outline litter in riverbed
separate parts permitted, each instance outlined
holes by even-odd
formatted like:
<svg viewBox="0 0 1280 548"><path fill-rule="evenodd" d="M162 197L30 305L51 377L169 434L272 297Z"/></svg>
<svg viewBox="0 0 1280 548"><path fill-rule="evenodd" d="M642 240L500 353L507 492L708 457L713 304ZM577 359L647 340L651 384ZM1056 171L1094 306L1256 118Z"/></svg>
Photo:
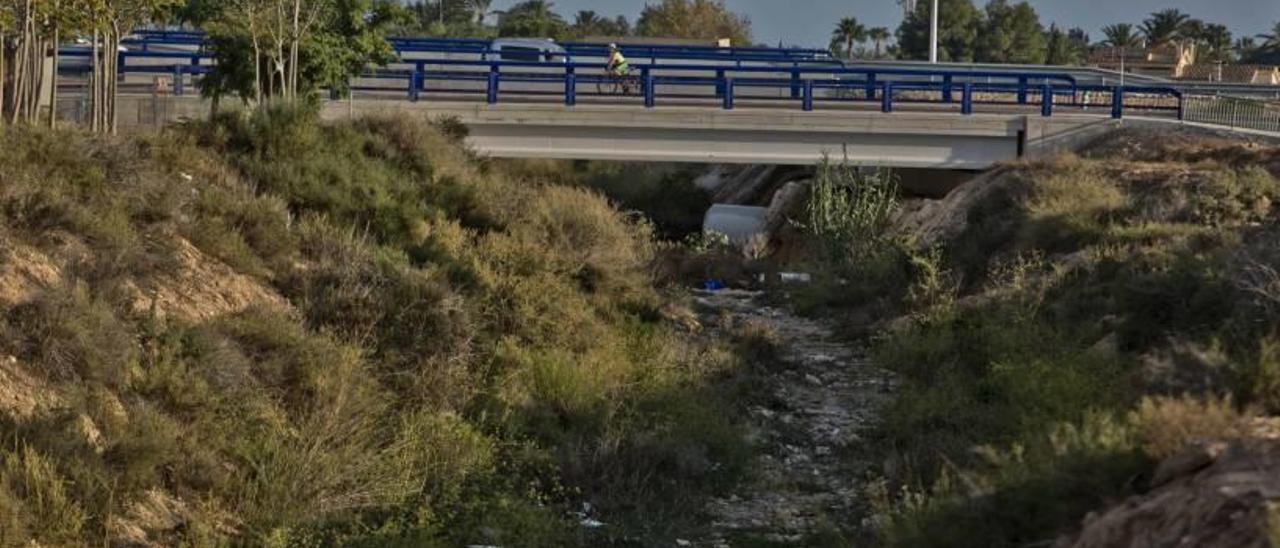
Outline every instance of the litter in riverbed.
<svg viewBox="0 0 1280 548"><path fill-rule="evenodd" d="M802 283L806 284L812 282L812 276L807 273L803 273L783 272L779 274L779 278L782 283Z"/></svg>
<svg viewBox="0 0 1280 548"><path fill-rule="evenodd" d="M573 513L574 516L578 519L581 526L590 529L598 529L606 526L607 524L590 517L593 509L592 505L588 502L584 502L582 505L582 511Z"/></svg>

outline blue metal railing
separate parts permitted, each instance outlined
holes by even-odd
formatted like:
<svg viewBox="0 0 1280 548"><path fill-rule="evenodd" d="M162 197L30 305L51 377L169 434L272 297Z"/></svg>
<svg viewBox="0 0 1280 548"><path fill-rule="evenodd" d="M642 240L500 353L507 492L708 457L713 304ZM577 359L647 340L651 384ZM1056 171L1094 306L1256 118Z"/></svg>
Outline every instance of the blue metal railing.
<svg viewBox="0 0 1280 548"><path fill-rule="evenodd" d="M1180 119L1185 113L1182 92L1170 87L1081 86L1069 72L979 70L861 66L851 67L824 61L822 50L780 50L765 48L722 48L687 46L639 46L632 54L649 53L649 62L633 62L638 90L633 95L649 109L671 99L716 99L724 109L735 109L740 101L794 101L807 112L826 104L846 102L876 102L886 114L900 104L917 103L959 106L960 114L973 115L976 105L1038 105L1042 116L1053 116L1056 106L1109 106L1113 117L1122 118L1127 110L1174 111ZM399 82L410 100L419 100L423 93L482 93L489 104L496 104L506 96L560 96L566 106L576 105L584 87L607 82L602 44L565 43L566 59L539 63L485 58L496 53L487 39L392 38L392 43L403 55L389 68L368 71L362 78L376 81ZM175 95L182 95L186 76L206 74L211 68L202 33L187 31L140 31L127 42L136 48L118 54L121 73L172 74ZM477 55L477 59L431 58L405 58L403 52ZM88 58L92 53L84 46L61 49L64 58ZM152 50L159 46L200 46L189 51ZM357 85L352 88L359 91L391 91L385 87ZM135 64L133 60L181 60L177 63ZM504 83L543 84L521 89L504 88ZM752 95L752 90L779 90L777 96ZM430 87L452 83L471 83L471 88ZM71 72L88 72L89 66L61 68ZM592 57L591 62L575 62L573 55ZM1087 99L1094 94L1107 100L1094 103Z"/></svg>
<svg viewBox="0 0 1280 548"><path fill-rule="evenodd" d="M1132 87L1078 86L1070 75L1031 75L993 71L932 71L907 69L827 68L805 67L794 70L765 67L733 67L663 64L638 66L638 97L648 109L656 106L660 98L719 98L724 109L733 109L740 99L771 101L798 99L803 110L813 110L817 104L825 102L879 101L883 112L892 112L895 104L910 103L954 104L958 92L961 114L973 114L975 104L1038 105L1043 116L1052 116L1057 106L1083 106L1082 93L1108 95L1113 117L1123 117L1126 97L1142 97L1147 104L1129 105L1130 110L1167 111L1182 115L1182 94L1177 89L1162 87ZM563 93L564 104L574 106L582 92L578 87L610 81L602 63L576 63L554 64L526 62L443 60L413 61L414 70L380 70L367 75L376 79L398 78L408 81L410 99L416 99L423 93L483 93L490 104L499 103L504 95L549 96ZM452 88L428 89L427 82L485 82L482 89ZM503 83L556 84L562 91L548 91L544 89L503 90ZM793 94L781 93L779 97L749 96L738 92L751 88L793 90ZM659 94L659 87L702 88L715 92L698 94L680 93ZM982 98L981 94L995 94L1016 99ZM820 90L851 93L820 96ZM369 87L360 89L386 91L386 88ZM470 68L482 70L446 70L450 68ZM782 73L791 73L783 77L769 77ZM427 70L434 65L444 70Z"/></svg>

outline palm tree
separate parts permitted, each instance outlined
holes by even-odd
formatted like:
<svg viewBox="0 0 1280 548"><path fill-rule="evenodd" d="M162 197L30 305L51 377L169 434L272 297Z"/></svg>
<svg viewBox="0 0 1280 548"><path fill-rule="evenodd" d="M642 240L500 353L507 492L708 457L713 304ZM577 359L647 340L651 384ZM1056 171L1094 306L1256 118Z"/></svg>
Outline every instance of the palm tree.
<svg viewBox="0 0 1280 548"><path fill-rule="evenodd" d="M1143 38L1136 32L1135 27L1131 24L1123 23L1104 26L1102 30L1105 37L1103 44L1110 47L1121 48L1140 47Z"/></svg>
<svg viewBox="0 0 1280 548"><path fill-rule="evenodd" d="M1233 45L1233 49L1239 59L1246 60L1259 49L1255 38L1246 36L1238 38Z"/></svg>
<svg viewBox="0 0 1280 548"><path fill-rule="evenodd" d="M1187 25L1191 17L1177 9L1168 9L1153 13L1142 25L1142 32L1146 37L1149 45L1153 47L1163 46L1185 36Z"/></svg>
<svg viewBox="0 0 1280 548"><path fill-rule="evenodd" d="M492 0L469 0L469 4L475 15L477 24L484 25L487 15L494 12L491 10L492 4Z"/></svg>
<svg viewBox="0 0 1280 548"><path fill-rule="evenodd" d="M1233 36L1229 29L1225 25L1215 24L1210 24L1205 26L1199 37L1199 41L1206 47L1206 58L1216 61L1227 61L1229 60L1233 42Z"/></svg>
<svg viewBox="0 0 1280 548"><path fill-rule="evenodd" d="M867 28L854 17L847 17L840 20L833 34L833 42L838 42L844 44L846 56L850 59L853 59L854 48L854 44L865 42L867 38Z"/></svg>
<svg viewBox="0 0 1280 548"><path fill-rule="evenodd" d="M891 36L890 30L886 27L874 27L869 30L867 35L870 40L874 42L875 46L875 54L878 59L882 54L882 46Z"/></svg>
<svg viewBox="0 0 1280 548"><path fill-rule="evenodd" d="M899 5L904 11L904 16L909 16L916 11L916 0L896 0Z"/></svg>
<svg viewBox="0 0 1280 548"><path fill-rule="evenodd" d="M1263 49L1275 51L1280 51L1280 22L1276 22L1271 29L1270 33L1257 35L1257 37L1263 41L1259 47Z"/></svg>
<svg viewBox="0 0 1280 548"><path fill-rule="evenodd" d="M503 12L499 12L499 35L506 37L535 37L556 38L563 34L566 28L567 24L562 17L554 11L554 3L546 0L526 0Z"/></svg>
<svg viewBox="0 0 1280 548"><path fill-rule="evenodd" d="M1204 41L1204 37L1208 31L1208 27L1204 26L1203 20L1195 19L1188 19L1182 26L1178 28L1178 37L1180 42L1190 42L1190 44L1197 44Z"/></svg>
<svg viewBox="0 0 1280 548"><path fill-rule="evenodd" d="M594 10L581 10L576 14L573 26L576 33L581 37L585 37L599 34L598 31L604 21Z"/></svg>

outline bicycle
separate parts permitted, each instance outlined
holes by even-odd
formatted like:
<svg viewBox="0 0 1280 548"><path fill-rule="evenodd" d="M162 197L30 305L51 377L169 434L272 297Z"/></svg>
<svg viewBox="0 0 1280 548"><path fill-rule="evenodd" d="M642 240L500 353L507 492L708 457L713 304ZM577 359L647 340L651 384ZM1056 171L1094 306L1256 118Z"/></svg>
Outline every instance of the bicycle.
<svg viewBox="0 0 1280 548"><path fill-rule="evenodd" d="M633 74L622 76L618 75L606 70L604 77L597 84L597 91L602 95L631 95L637 93L640 89L640 82L639 77Z"/></svg>

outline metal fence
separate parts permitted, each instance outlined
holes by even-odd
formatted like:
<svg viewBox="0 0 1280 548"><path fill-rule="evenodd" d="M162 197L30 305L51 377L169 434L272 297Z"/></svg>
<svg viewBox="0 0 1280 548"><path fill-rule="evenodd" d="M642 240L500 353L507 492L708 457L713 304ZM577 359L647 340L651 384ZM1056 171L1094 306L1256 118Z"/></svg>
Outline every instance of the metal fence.
<svg viewBox="0 0 1280 548"><path fill-rule="evenodd" d="M1184 121L1224 126L1233 129L1247 129L1272 132L1280 132L1280 103L1220 95L1186 95L1184 99Z"/></svg>

